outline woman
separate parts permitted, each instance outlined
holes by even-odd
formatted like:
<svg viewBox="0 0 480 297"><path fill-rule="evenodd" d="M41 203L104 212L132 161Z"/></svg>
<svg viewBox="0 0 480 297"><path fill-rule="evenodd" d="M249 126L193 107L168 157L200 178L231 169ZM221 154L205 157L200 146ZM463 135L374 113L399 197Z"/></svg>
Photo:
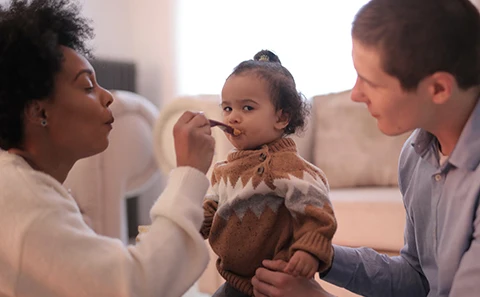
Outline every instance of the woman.
<svg viewBox="0 0 480 297"><path fill-rule="evenodd" d="M85 58L85 41L92 36L92 30L79 14L79 8L65 0L34 0L29 3L22 0L12 0L9 6L0 6L0 172L0 272L0 296L68 297L75 296L181 296L201 274L208 261L207 249L198 231L203 219L202 201L209 184L205 174L212 160L214 141L210 134L209 122L203 115L186 112L178 121L174 129L178 168L172 171L167 187L151 210L152 226L137 246L125 247L121 241L97 235L85 223L76 203L62 185L70 170L77 160L100 153L108 147L108 136L114 120L109 107L113 100L111 94L96 83L94 69Z"/></svg>

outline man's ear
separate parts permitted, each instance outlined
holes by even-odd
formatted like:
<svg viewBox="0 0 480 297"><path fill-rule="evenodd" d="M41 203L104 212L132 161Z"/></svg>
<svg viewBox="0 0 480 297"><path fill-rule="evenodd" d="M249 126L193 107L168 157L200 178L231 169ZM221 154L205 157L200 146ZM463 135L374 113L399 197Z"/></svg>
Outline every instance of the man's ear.
<svg viewBox="0 0 480 297"><path fill-rule="evenodd" d="M284 112L282 111L284 110L278 110L276 113L277 120L275 124L275 128L279 130L281 130L285 129L288 125L290 121L290 115Z"/></svg>
<svg viewBox="0 0 480 297"><path fill-rule="evenodd" d="M433 103L438 104L444 104L450 99L452 95L458 87L457 81L453 75L447 72L436 72L430 77L430 81L429 92Z"/></svg>
<svg viewBox="0 0 480 297"><path fill-rule="evenodd" d="M33 124L42 125L42 121L46 120L46 113L45 109L44 102L38 100L34 100L28 104L25 109L24 114L25 115L25 119Z"/></svg>

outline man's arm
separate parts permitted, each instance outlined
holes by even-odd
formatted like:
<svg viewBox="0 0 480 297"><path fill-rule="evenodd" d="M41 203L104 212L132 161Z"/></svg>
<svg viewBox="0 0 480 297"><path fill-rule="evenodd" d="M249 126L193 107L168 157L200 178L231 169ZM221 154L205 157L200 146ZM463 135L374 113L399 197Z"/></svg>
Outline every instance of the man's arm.
<svg viewBox="0 0 480 297"><path fill-rule="evenodd" d="M416 248L413 223L407 214L405 233L405 245L400 252L400 256L392 257L380 254L369 248L351 248L338 246L334 246L334 258L330 272L322 279L328 282L347 289L358 294L366 296L426 296L429 291L428 282L423 274L418 258L418 254Z"/></svg>

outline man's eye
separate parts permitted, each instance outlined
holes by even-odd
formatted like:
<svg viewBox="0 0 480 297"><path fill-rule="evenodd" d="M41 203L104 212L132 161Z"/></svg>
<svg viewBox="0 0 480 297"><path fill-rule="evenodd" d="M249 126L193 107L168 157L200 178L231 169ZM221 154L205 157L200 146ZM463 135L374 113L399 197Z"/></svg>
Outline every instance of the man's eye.
<svg viewBox="0 0 480 297"><path fill-rule="evenodd" d="M85 88L85 90L88 94L89 93L93 92L94 88L94 86L89 87Z"/></svg>

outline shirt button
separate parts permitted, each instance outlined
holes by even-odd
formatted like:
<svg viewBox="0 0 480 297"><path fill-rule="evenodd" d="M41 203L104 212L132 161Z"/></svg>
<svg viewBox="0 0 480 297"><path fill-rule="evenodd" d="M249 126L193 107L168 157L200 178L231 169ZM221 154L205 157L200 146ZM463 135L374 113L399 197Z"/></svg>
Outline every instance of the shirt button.
<svg viewBox="0 0 480 297"><path fill-rule="evenodd" d="M260 175L262 175L264 172L264 167L259 167L257 170L257 174Z"/></svg>
<svg viewBox="0 0 480 297"><path fill-rule="evenodd" d="M443 177L439 174L437 174L436 176L435 174L435 179L437 182L441 180L442 178Z"/></svg>
<svg viewBox="0 0 480 297"><path fill-rule="evenodd" d="M259 157L259 160L263 162L264 161L265 161L267 157L265 153L261 153Z"/></svg>

